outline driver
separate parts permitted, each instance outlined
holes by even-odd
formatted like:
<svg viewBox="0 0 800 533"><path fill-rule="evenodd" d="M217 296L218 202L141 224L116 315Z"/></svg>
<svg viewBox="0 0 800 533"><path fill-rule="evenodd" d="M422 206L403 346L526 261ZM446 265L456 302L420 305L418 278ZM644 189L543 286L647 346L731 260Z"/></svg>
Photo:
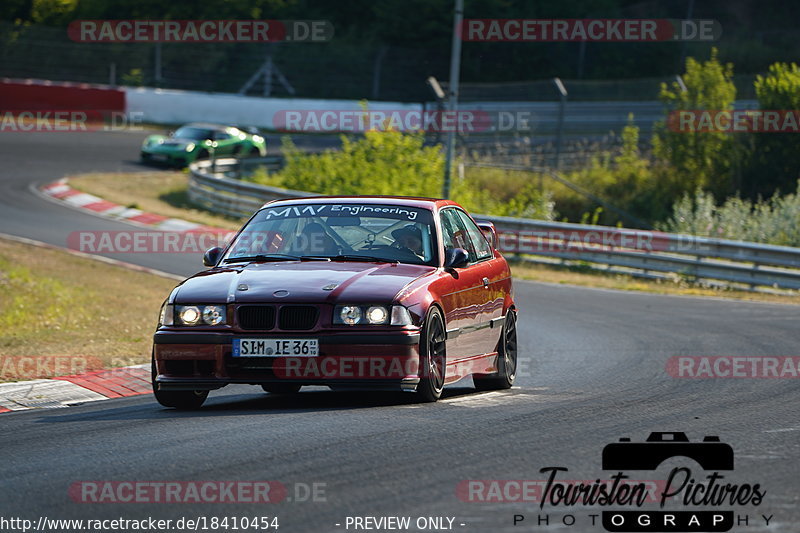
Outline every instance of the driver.
<svg viewBox="0 0 800 533"><path fill-rule="evenodd" d="M410 224L391 232L392 236L395 240L395 242L401 249L405 249L413 253L421 259L424 259L423 254L423 249L422 234L419 228L414 225Z"/></svg>

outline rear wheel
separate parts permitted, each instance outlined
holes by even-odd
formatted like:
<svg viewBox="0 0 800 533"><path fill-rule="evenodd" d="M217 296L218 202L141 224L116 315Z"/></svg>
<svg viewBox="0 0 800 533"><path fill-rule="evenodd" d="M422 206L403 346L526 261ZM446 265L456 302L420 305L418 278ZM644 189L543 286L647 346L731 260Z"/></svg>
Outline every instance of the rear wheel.
<svg viewBox="0 0 800 533"><path fill-rule="evenodd" d="M301 389L301 385L290 383L276 383L272 384L262 384L261 386L264 391L273 394L292 394L296 393Z"/></svg>
<svg viewBox="0 0 800 533"><path fill-rule="evenodd" d="M512 386L516 375L517 363L517 338L515 313L509 310L506 316L503 327L501 338L498 344L498 373L485 377L474 377L473 379L476 389L482 391L508 389Z"/></svg>
<svg viewBox="0 0 800 533"><path fill-rule="evenodd" d="M440 397L443 391L446 368L446 351L444 322L441 313L437 308L433 306L428 315L421 335L420 348L421 369L422 375L416 391L416 398L422 402L436 402Z"/></svg>
<svg viewBox="0 0 800 533"><path fill-rule="evenodd" d="M209 394L208 390L169 391L164 391L158 390L158 385L156 381L157 372L154 357L151 361L151 381L154 395L156 399L162 406L175 408L181 410L188 410L200 408Z"/></svg>

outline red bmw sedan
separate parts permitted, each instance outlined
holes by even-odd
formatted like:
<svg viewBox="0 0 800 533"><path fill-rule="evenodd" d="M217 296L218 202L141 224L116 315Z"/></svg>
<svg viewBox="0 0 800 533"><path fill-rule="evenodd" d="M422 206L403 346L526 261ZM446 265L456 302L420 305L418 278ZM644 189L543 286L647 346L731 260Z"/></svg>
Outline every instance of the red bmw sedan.
<svg viewBox="0 0 800 533"><path fill-rule="evenodd" d="M253 215L227 247L207 250L203 263L210 268L191 277L176 287L165 301L154 338L152 380L155 397L164 406L182 409L200 408L210 391L231 384L257 384L269 393L297 393L303 385L326 385L335 389L411 391L420 401L438 401L444 386L470 376L479 390L511 388L517 368L516 316L509 265L496 248L496 235L492 223L477 223L457 204L449 200L393 197L315 197L270 202Z"/></svg>

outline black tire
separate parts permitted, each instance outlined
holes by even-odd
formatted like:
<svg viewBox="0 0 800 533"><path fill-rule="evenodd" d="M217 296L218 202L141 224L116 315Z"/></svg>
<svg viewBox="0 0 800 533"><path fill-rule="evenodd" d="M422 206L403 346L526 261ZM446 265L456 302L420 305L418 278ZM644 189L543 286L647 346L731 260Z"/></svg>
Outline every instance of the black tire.
<svg viewBox="0 0 800 533"><path fill-rule="evenodd" d="M250 148L250 149L247 153L246 157L250 158L254 158L261 157L261 153L258 147L254 146Z"/></svg>
<svg viewBox="0 0 800 533"><path fill-rule="evenodd" d="M154 357L151 362L151 381L155 398L162 406L174 408L180 410L191 410L200 408L209 394L208 390L169 391L160 391L155 380L157 375Z"/></svg>
<svg viewBox="0 0 800 533"><path fill-rule="evenodd" d="M443 318L438 308L432 307L428 314L421 334L420 347L420 371L422 375L416 390L416 400L422 402L436 402L441 396L444 385L444 381L446 370L446 357L445 328Z"/></svg>
<svg viewBox="0 0 800 533"><path fill-rule="evenodd" d="M498 373L483 377L475 376L473 379L475 388L480 391L508 389L512 387L515 379L517 367L517 339L516 320L515 313L509 310L506 316L498 345Z"/></svg>
<svg viewBox="0 0 800 533"><path fill-rule="evenodd" d="M297 393L300 389L302 385L291 383L275 383L271 384L262 384L261 386L264 391L271 394L292 394Z"/></svg>

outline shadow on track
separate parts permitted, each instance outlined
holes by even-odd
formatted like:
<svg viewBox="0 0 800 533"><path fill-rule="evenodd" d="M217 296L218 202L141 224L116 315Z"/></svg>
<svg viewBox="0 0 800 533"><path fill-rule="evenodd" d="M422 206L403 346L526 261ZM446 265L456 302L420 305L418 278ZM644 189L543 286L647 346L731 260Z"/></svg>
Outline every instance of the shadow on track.
<svg viewBox="0 0 800 533"><path fill-rule="evenodd" d="M175 418L195 418L229 416L290 414L352 410L415 405L436 408L438 404L424 404L416 403L412 394L396 392L335 391L322 389L306 390L293 394L273 394L261 392L254 386L252 394L230 394L222 396L210 396L203 407L197 410L181 411L163 407L156 402L150 394L135 398L147 398L149 402L132 405L122 405L105 409L57 414L50 410L37 422L42 423L53 423L74 422L82 420L133 420ZM443 389L442 400L474 395L485 394L467 385ZM84 407L99 407L99 403L86 403ZM114 404L125 400L111 400Z"/></svg>

